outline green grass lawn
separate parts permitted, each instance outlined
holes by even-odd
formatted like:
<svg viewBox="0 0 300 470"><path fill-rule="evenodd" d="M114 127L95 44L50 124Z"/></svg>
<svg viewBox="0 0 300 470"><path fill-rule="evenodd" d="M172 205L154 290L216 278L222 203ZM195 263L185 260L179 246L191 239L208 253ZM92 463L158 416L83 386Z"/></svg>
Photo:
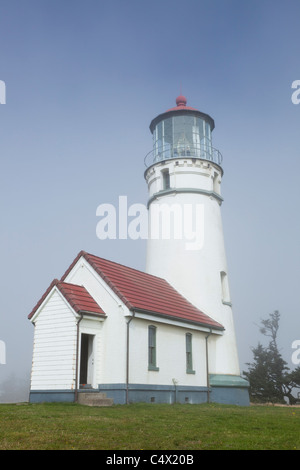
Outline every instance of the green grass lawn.
<svg viewBox="0 0 300 470"><path fill-rule="evenodd" d="M300 450L300 408L294 407L256 406L242 407L212 404L194 405L171 405L149 404L117 405L110 407L91 407L75 404L0 404L0 450L34 449L46 450L50 449L115 450L196 450L204 449L211 450L232 449L247 450L281 450L288 449Z"/></svg>

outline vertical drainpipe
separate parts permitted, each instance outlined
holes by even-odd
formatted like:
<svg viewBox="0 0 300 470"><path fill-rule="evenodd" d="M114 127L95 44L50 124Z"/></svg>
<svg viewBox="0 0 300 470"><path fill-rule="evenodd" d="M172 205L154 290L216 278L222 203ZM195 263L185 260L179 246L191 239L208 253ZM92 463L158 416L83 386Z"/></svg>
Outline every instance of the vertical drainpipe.
<svg viewBox="0 0 300 470"><path fill-rule="evenodd" d="M207 381L207 403L210 403L210 393L209 386L210 388L209 375L209 369L208 352L208 339L211 334L212 334L212 330L210 328L210 331L206 337L205 336L206 344L206 363Z"/></svg>
<svg viewBox="0 0 300 470"><path fill-rule="evenodd" d="M81 316L77 323L77 336L76 355L76 363L75 388L75 402L79 401L78 400L78 377L79 359L79 325L81 321L83 318L83 314L81 314Z"/></svg>
<svg viewBox="0 0 300 470"><path fill-rule="evenodd" d="M129 402L129 326L134 316L134 312L133 310L132 315L128 321L127 322L127 329L126 348L126 403L128 406Z"/></svg>

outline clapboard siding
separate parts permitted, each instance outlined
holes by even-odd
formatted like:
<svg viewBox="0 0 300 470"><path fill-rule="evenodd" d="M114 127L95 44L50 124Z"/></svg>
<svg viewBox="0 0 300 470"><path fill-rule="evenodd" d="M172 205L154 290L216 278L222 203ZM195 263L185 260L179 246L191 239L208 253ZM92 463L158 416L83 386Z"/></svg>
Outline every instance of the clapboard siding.
<svg viewBox="0 0 300 470"><path fill-rule="evenodd" d="M56 289L55 289L50 297L35 320L34 343L31 382L31 390L40 390L71 389L75 389L76 349L76 319L71 308Z"/></svg>
<svg viewBox="0 0 300 470"><path fill-rule="evenodd" d="M87 321L83 320L80 324L80 328L81 332L96 335L94 343L95 365L95 385L108 383L124 383L126 379L126 323L124 316L128 311L126 306L121 305L120 300L109 287L91 268L86 262L80 262L74 268L70 275L66 278L66 282L83 285L94 299L101 307L107 316L103 323Z"/></svg>

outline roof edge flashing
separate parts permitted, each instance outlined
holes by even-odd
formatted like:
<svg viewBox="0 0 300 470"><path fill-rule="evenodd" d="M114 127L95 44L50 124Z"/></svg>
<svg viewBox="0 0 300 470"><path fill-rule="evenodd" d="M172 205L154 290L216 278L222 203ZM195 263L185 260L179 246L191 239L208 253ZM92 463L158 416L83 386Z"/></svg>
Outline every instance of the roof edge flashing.
<svg viewBox="0 0 300 470"><path fill-rule="evenodd" d="M186 107L180 107L179 109L175 108L160 114L154 118L151 122L149 127L152 134L154 130L154 129L159 122L167 118L175 116L186 115L193 115L201 118L210 123L211 129L212 132L215 127L215 123L212 117L205 113L199 111L195 109Z"/></svg>

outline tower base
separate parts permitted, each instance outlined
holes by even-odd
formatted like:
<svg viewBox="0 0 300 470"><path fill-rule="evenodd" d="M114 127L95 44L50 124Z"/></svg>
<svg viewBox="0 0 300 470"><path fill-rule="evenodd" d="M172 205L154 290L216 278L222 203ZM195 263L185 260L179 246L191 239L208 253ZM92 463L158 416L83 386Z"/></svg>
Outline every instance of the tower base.
<svg viewBox="0 0 300 470"><path fill-rule="evenodd" d="M216 403L225 404L229 404L243 406L250 406L249 391L249 382L241 377L239 376L228 375L218 374L211 374L209 378L210 382L210 387L211 391L210 396L210 401Z"/></svg>

